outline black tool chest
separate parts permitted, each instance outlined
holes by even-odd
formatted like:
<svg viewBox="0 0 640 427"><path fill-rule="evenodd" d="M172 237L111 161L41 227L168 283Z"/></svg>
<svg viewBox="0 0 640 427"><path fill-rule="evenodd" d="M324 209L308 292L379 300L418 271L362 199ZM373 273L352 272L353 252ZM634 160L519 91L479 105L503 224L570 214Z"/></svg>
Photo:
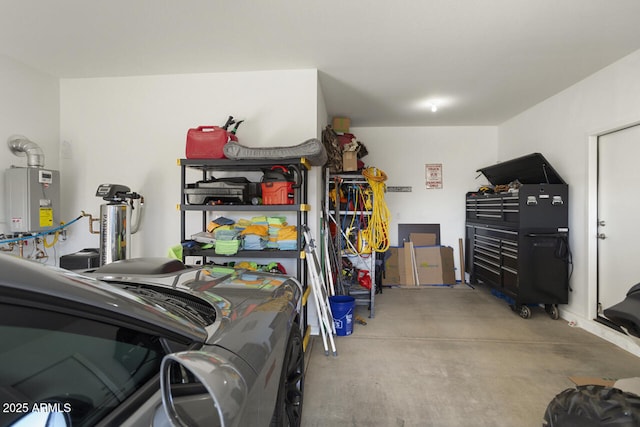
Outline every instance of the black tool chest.
<svg viewBox="0 0 640 427"><path fill-rule="evenodd" d="M543 304L552 318L559 318L557 305L568 303L570 252L568 246L568 186L539 152L480 169L497 191L477 191L466 194L466 267L470 274L471 283L481 282L490 286L502 297L525 319L531 316L531 306Z"/></svg>

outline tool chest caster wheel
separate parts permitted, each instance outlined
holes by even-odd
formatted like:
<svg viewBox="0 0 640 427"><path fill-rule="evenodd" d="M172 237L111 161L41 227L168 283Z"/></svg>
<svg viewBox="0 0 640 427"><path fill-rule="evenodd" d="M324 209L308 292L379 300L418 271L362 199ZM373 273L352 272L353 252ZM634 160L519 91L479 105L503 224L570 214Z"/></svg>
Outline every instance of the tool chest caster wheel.
<svg viewBox="0 0 640 427"><path fill-rule="evenodd" d="M558 306L555 304L546 304L545 306L545 310L553 320L555 320L559 319L559 313Z"/></svg>
<svg viewBox="0 0 640 427"><path fill-rule="evenodd" d="M519 315L524 319L528 319L531 317L532 313L530 308L526 305L521 305L519 311Z"/></svg>

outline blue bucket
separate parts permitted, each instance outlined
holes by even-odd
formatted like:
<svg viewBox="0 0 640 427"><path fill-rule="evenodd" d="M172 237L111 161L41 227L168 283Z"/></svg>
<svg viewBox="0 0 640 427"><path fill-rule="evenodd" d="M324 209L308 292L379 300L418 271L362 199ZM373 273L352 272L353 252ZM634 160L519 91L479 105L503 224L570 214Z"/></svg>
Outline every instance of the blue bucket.
<svg viewBox="0 0 640 427"><path fill-rule="evenodd" d="M355 302L355 298L348 296L331 296L329 299L330 306L334 321L337 336L347 336L352 334L353 330L353 322Z"/></svg>

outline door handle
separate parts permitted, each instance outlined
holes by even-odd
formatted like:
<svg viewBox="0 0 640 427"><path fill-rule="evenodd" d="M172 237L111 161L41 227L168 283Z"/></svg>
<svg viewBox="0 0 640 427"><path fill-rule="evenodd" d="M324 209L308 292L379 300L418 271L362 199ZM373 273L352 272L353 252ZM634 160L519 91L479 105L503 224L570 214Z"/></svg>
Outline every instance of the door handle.
<svg viewBox="0 0 640 427"><path fill-rule="evenodd" d="M597 238L602 240L606 239L606 235L603 233L599 233L597 236Z"/></svg>

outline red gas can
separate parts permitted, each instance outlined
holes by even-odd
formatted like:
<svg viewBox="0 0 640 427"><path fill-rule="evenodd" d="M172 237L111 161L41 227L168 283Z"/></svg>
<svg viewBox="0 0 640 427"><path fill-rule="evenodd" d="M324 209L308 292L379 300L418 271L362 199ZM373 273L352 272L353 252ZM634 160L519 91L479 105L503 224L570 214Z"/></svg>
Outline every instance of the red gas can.
<svg viewBox="0 0 640 427"><path fill-rule="evenodd" d="M216 126L200 126L188 130L186 141L186 158L207 159L221 159L225 158L223 150L224 145L229 141L229 133L223 128Z"/></svg>

